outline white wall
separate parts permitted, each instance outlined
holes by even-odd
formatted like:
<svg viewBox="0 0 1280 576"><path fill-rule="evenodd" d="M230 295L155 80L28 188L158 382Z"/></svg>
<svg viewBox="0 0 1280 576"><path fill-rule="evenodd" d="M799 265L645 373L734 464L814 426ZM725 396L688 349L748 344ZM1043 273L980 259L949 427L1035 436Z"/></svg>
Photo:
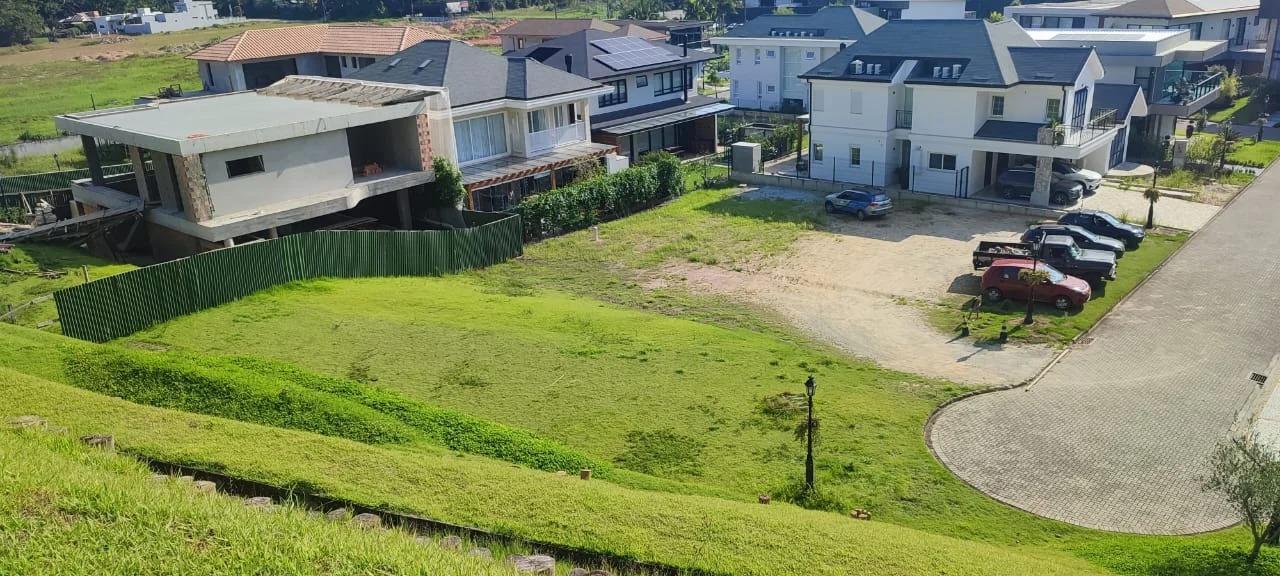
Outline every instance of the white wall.
<svg viewBox="0 0 1280 576"><path fill-rule="evenodd" d="M215 216L220 216L250 210L279 202L342 188L353 184L353 175L345 131L333 131L313 135L241 148L201 154ZM263 156L264 172L231 178L227 177L226 162L256 155Z"/></svg>
<svg viewBox="0 0 1280 576"><path fill-rule="evenodd" d="M901 11L901 19L963 19L965 11L965 0L911 0L907 8Z"/></svg>
<svg viewBox="0 0 1280 576"><path fill-rule="evenodd" d="M838 52L838 46L825 46L811 42L802 46L785 46L769 43L769 39L760 39L758 43L728 45L729 55L730 102L739 107L768 110L780 109L784 98L800 99L808 109L808 91L804 81L795 77L817 66ZM784 65L788 54L794 54L794 65ZM788 92L787 77L795 79ZM758 49L760 55L759 64L756 65L755 54ZM741 59L737 56L741 49Z"/></svg>
<svg viewBox="0 0 1280 576"><path fill-rule="evenodd" d="M201 77L207 85L211 80L212 86L206 86L214 92L225 92L240 91L245 89L245 81L243 71L240 63L217 62L203 62L196 62L201 70Z"/></svg>

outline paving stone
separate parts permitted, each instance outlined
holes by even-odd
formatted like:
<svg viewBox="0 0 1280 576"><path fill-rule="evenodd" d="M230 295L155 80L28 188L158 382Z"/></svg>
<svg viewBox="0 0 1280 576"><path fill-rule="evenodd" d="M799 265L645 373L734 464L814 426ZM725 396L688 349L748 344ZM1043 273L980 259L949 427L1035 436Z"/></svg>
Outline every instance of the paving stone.
<svg viewBox="0 0 1280 576"><path fill-rule="evenodd" d="M1280 213L1280 173L1272 169L1211 222L1139 290L1132 294L1094 331L1092 341L1073 349L1033 387L980 395L953 404L939 413L930 430L931 443L941 460L960 477L995 498L1034 513L1083 526L1121 532L1186 534L1226 527L1237 519L1220 496L1200 489L1207 459L1215 444L1227 437L1239 411L1258 399L1249 372L1264 372L1280 346L1280 298L1274 289L1280 279L1280 230L1274 226L1275 214Z"/></svg>

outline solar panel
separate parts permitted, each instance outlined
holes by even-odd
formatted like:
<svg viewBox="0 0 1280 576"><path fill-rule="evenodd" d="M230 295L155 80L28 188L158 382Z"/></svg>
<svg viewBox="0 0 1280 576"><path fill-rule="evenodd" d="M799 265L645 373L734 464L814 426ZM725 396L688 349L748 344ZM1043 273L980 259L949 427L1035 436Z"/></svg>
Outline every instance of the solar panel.
<svg viewBox="0 0 1280 576"><path fill-rule="evenodd" d="M595 56L596 60L614 70L618 71L680 60L680 57L665 49L657 47L647 41L640 38L623 36L603 39L592 41L593 45L608 53Z"/></svg>
<svg viewBox="0 0 1280 576"><path fill-rule="evenodd" d="M640 38L628 36L606 38L592 41L593 45L609 53L616 53L640 50L654 47L646 41Z"/></svg>

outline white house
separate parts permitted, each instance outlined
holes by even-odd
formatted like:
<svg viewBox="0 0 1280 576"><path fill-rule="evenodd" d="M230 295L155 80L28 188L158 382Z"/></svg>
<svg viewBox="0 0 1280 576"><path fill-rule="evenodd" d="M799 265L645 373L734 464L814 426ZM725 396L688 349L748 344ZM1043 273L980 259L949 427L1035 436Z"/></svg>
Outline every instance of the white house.
<svg viewBox="0 0 1280 576"><path fill-rule="evenodd" d="M587 30L595 30L608 33L635 36L649 40L661 41L667 38L666 34L640 25L633 21L621 21L613 23L595 19L565 19L534 18L517 20L495 34L500 38L503 53L529 48L546 41Z"/></svg>
<svg viewBox="0 0 1280 576"><path fill-rule="evenodd" d="M1016 20L1026 29L1049 28L1148 30L1175 29L1188 30L1191 41L1208 40L1225 42L1228 49L1212 61L1235 69L1244 74L1261 73L1274 21L1258 17L1259 0L1082 0L1073 2L1028 4L1005 7L1005 17Z"/></svg>
<svg viewBox="0 0 1280 576"><path fill-rule="evenodd" d="M590 102L589 110L593 141L618 146L620 153L634 161L650 150L669 150L683 153L702 154L715 152L717 115L734 107L710 97L698 95L697 84L706 61L716 58L714 53L624 35L593 30L585 30L507 54L535 59L545 64L599 82L612 90Z"/></svg>
<svg viewBox="0 0 1280 576"><path fill-rule="evenodd" d="M120 33L132 35L139 35L187 30L244 21L242 17L221 17L211 0L179 0L174 3L174 12L161 12L146 8L138 8L132 13L104 15L98 15L91 18L97 32L101 34L111 34Z"/></svg>
<svg viewBox="0 0 1280 576"><path fill-rule="evenodd" d="M526 196L555 187L564 182L565 170L585 161L597 161L599 157L616 150L614 145L591 142L590 106L597 97L614 91L590 79L558 70L529 58L499 56L457 41L428 39L362 69L353 75L354 79L411 86L446 87L449 93L456 156L468 193L468 206L483 210L508 210Z"/></svg>
<svg viewBox="0 0 1280 576"><path fill-rule="evenodd" d="M1056 29L1035 29L1026 31L1039 45L1060 47L1089 46L1096 50L1106 74L1100 82L1111 85L1136 86L1142 89L1149 113L1143 118L1137 118L1127 132L1156 140L1173 134L1177 119L1188 117L1200 111L1218 98L1221 75L1197 69L1221 57L1227 50L1227 40L1192 40L1190 30Z"/></svg>
<svg viewBox="0 0 1280 576"><path fill-rule="evenodd" d="M1047 204L1050 160L1060 158L1103 173L1124 156L1123 140L1116 140L1124 116L1134 111L1100 108L1095 84L1104 77L1103 65L1090 47L1041 47L1012 20L993 24L984 20L893 20L803 75L812 87L810 177L884 186L894 184L916 191L964 197L990 186L998 174L1024 156L1036 158L1042 184L1032 202Z"/></svg>
<svg viewBox="0 0 1280 576"><path fill-rule="evenodd" d="M964 0L857 0L853 6L866 10L887 20L900 19L960 19L974 16L966 11Z"/></svg>
<svg viewBox="0 0 1280 576"><path fill-rule="evenodd" d="M133 208L143 214L153 253L159 259L180 257L222 246L304 230L322 228L350 218L342 213L357 208L391 213L394 225L410 226L410 207L424 184L433 180L432 155L451 152L449 147L433 146L432 137L450 133L447 90L312 77L291 77L261 91L217 95L58 116L54 121L61 131L81 135L92 177L72 184L74 212L82 213ZM98 160L97 142L101 140L127 145L134 168L132 173L104 179Z"/></svg>
<svg viewBox="0 0 1280 576"><path fill-rule="evenodd" d="M404 25L315 24L309 25L249 30L193 52L187 58L196 61L204 91L217 93L250 90L266 87L287 76L296 74L340 78L347 77L378 59L393 54L427 39L445 39L440 35L418 26Z"/></svg>

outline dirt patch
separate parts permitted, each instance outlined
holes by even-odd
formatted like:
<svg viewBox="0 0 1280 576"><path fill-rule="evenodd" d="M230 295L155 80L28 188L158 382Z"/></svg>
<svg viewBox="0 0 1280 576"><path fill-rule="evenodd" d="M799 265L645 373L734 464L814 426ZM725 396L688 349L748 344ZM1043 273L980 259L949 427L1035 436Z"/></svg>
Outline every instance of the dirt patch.
<svg viewBox="0 0 1280 576"><path fill-rule="evenodd" d="M133 52L121 50L106 52L91 55L84 55L76 56L74 60L82 62L112 62L122 60L133 55Z"/></svg>
<svg viewBox="0 0 1280 576"><path fill-rule="evenodd" d="M915 210L901 210L885 220L861 222L841 216L834 217L827 230L804 234L787 254L738 270L684 262L667 264L656 278L664 282L680 282L695 290L721 294L769 308L812 335L856 355L866 357L889 368L971 384L1003 384L1020 382L1034 376L1048 361L1054 352L1048 347L980 345L937 332L914 301L932 301L974 292L975 282L970 263L971 251L977 238L1012 238L1028 224L1024 217L924 205Z"/></svg>

